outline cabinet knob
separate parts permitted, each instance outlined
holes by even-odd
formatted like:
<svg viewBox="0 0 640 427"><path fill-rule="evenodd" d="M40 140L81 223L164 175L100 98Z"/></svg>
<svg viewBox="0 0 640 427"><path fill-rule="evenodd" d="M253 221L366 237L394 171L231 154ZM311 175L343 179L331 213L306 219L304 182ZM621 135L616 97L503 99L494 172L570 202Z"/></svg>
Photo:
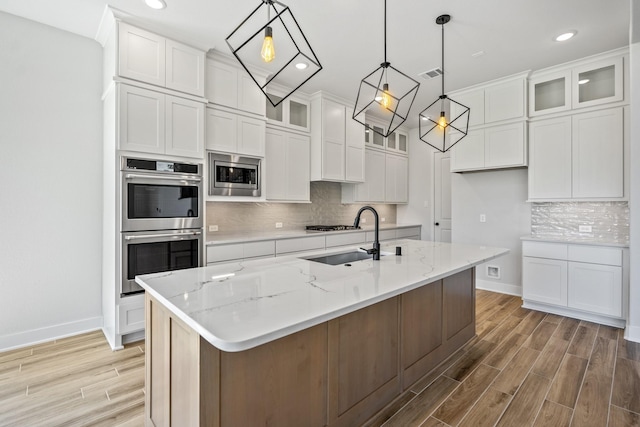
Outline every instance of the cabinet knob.
<svg viewBox="0 0 640 427"><path fill-rule="evenodd" d="M439 222L435 222L435 226L439 226Z"/></svg>

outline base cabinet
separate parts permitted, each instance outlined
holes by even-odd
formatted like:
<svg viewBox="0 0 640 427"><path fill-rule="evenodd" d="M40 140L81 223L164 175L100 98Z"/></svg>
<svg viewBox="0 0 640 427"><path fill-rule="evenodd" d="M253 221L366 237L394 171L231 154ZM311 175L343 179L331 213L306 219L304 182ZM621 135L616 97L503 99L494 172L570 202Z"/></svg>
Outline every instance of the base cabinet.
<svg viewBox="0 0 640 427"><path fill-rule="evenodd" d="M474 272L472 268L446 278L260 346L242 352L226 352L218 350L178 319L147 293L146 298L147 327L146 350L146 424L157 426L250 426L265 425L290 426L348 426L361 425L379 412L416 382L462 346L475 335L475 295Z"/></svg>

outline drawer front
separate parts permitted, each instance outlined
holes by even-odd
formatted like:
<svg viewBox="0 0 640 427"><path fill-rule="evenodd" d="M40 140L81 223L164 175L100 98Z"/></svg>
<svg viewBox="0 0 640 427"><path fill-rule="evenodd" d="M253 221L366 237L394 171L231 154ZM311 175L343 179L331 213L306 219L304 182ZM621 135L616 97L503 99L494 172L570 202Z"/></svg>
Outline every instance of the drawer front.
<svg viewBox="0 0 640 427"><path fill-rule="evenodd" d="M365 232L355 232L357 233L352 233L329 235L326 236L326 247L331 247L349 245L360 244L365 242Z"/></svg>
<svg viewBox="0 0 640 427"><path fill-rule="evenodd" d="M325 236L313 236L315 237L296 238L292 239L276 240L276 253L277 255L285 253L297 252L318 249L324 249L325 245Z"/></svg>
<svg viewBox="0 0 640 427"><path fill-rule="evenodd" d="M260 242L253 242L245 243L244 246L243 258L251 258L260 257L275 256L275 241L262 241Z"/></svg>
<svg viewBox="0 0 640 427"><path fill-rule="evenodd" d="M392 240L396 239L396 230L394 229L392 230L380 230L379 233L379 240L382 241L388 240ZM366 241L369 242L373 242L375 237L375 232L373 231L367 231L366 234Z"/></svg>
<svg viewBox="0 0 640 427"><path fill-rule="evenodd" d="M118 320L118 329L117 333L121 334L125 334L145 329L145 318L144 297L139 298L136 296L130 298L132 301L123 302L117 306Z"/></svg>
<svg viewBox="0 0 640 427"><path fill-rule="evenodd" d="M397 229L396 232L396 238L400 239L409 237L420 236L421 234L421 228L419 227L413 227L411 228L407 228Z"/></svg>
<svg viewBox="0 0 640 427"><path fill-rule="evenodd" d="M602 247L578 245L570 245L568 248L568 259L571 261L591 263L618 266L622 266L622 249L618 248Z"/></svg>
<svg viewBox="0 0 640 427"><path fill-rule="evenodd" d="M233 244L213 246L207 246L207 263L211 263L238 259L242 259L244 255L243 254L243 243Z"/></svg>
<svg viewBox="0 0 640 427"><path fill-rule="evenodd" d="M554 259L567 260L568 253L568 245L566 244L553 243L537 242L523 241L523 256Z"/></svg>

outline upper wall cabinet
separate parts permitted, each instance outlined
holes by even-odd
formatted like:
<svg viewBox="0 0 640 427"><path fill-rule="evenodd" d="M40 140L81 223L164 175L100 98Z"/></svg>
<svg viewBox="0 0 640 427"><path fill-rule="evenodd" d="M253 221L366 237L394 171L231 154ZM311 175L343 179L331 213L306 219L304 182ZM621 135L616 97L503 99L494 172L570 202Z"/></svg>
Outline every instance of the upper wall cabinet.
<svg viewBox="0 0 640 427"><path fill-rule="evenodd" d="M123 22L118 22L118 59L117 72L119 76L202 97L204 96L204 68L205 56L204 52L158 35L135 27Z"/></svg>
<svg viewBox="0 0 640 427"><path fill-rule="evenodd" d="M309 155L310 136L303 134L269 128L266 132L266 163L265 167L266 181L266 199L275 201L288 202L310 202Z"/></svg>
<svg viewBox="0 0 640 427"><path fill-rule="evenodd" d="M309 101L301 96L295 95L291 95L274 107L264 95L262 101L265 106L267 120L270 125L284 127L288 129L306 132L310 132L310 105ZM279 100L286 94L285 90L279 91L272 88L268 93L275 99Z"/></svg>
<svg viewBox="0 0 640 427"><path fill-rule="evenodd" d="M539 71L533 73L529 82L529 115L533 117L546 114L552 114L575 109L595 106L624 100L623 68L624 64L624 55L620 53L615 53L600 59L575 62L571 64Z"/></svg>
<svg viewBox="0 0 640 427"><path fill-rule="evenodd" d="M232 63L232 59L224 57L220 55L216 55L212 58L207 58L206 63L206 95L210 103L227 107L263 116L265 115L265 100L266 98L257 85L244 69ZM264 83L264 77L260 77L259 83Z"/></svg>
<svg viewBox="0 0 640 427"><path fill-rule="evenodd" d="M264 119L260 119L230 112L216 108L208 107L206 113L206 149L208 150L262 157L265 155L265 123Z"/></svg>

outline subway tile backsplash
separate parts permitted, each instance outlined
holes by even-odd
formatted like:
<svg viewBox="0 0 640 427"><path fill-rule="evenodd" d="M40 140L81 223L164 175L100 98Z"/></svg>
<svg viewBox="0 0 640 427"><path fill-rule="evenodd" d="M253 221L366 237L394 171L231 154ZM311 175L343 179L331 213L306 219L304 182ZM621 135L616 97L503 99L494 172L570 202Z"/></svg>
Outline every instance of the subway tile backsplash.
<svg viewBox="0 0 640 427"><path fill-rule="evenodd" d="M533 236L543 238L566 238L577 240L592 241L590 240L613 242L628 244L629 240L629 208L627 202L578 202L552 203L533 203L531 209L531 231ZM592 226L592 233L579 232L579 225Z"/></svg>
<svg viewBox="0 0 640 427"><path fill-rule="evenodd" d="M207 202L207 230L209 225L218 225L218 232L251 232L275 230L275 223L280 221L283 225L282 230L301 230L307 225L352 225L358 210L364 204L341 204L341 184L332 182L311 182L310 195L311 203L232 202ZM381 218L385 218L385 223L396 223L397 213L396 205L373 205ZM366 225L373 225L373 215L369 212L365 212L362 217L367 219Z"/></svg>

